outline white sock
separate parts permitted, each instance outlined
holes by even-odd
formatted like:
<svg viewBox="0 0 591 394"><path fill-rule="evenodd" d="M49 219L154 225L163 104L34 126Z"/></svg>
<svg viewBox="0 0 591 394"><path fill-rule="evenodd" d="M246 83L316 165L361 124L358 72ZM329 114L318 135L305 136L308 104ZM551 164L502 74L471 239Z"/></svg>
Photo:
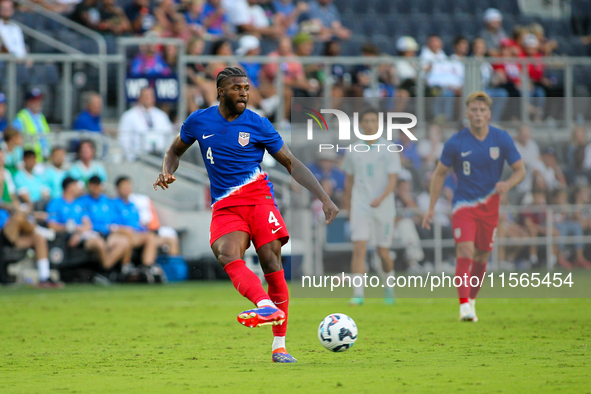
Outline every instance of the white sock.
<svg viewBox="0 0 591 394"><path fill-rule="evenodd" d="M264 299L266 300L262 300L257 303L257 307L270 306L275 307L275 304L269 299Z"/></svg>
<svg viewBox="0 0 591 394"><path fill-rule="evenodd" d="M395 271L393 270L391 271L390 271L386 273L385 274L385 278L387 279L389 277L394 277L395 273Z"/></svg>
<svg viewBox="0 0 591 394"><path fill-rule="evenodd" d="M38 260L37 261L37 267L40 281L45 281L49 279L50 275L50 263L48 258L43 258Z"/></svg>
<svg viewBox="0 0 591 394"><path fill-rule="evenodd" d="M363 275L361 274L352 274L351 277L352 283L356 283L358 284L361 283L361 285L360 286L356 286L353 284L353 288L354 288L353 294L355 298L363 298L364 296ZM355 280L358 276L360 279Z"/></svg>
<svg viewBox="0 0 591 394"><path fill-rule="evenodd" d="M272 346L272 351L274 351L279 348L285 348L285 336L275 336L274 339Z"/></svg>

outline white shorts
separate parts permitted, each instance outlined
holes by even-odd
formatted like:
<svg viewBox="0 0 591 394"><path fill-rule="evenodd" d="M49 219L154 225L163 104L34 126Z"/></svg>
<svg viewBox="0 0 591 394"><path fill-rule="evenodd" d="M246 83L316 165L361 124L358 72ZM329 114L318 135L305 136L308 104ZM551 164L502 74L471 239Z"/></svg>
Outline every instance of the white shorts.
<svg viewBox="0 0 591 394"><path fill-rule="evenodd" d="M351 237L351 241L366 241L371 245L385 248L389 248L392 243L394 232L394 217L377 218L372 215L360 215L352 213L350 219Z"/></svg>

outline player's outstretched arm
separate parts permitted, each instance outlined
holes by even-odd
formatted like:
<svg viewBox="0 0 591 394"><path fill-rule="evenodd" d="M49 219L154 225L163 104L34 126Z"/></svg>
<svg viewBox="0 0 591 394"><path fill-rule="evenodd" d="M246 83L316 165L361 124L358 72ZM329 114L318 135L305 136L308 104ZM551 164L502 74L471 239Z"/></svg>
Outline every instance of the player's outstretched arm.
<svg viewBox="0 0 591 394"><path fill-rule="evenodd" d="M442 190L446 175L450 167L445 166L439 161L433 175L430 185L430 201L429 208L427 212L424 216L422 223L422 228L430 229L430 225L433 221L434 215L434 209L437 201Z"/></svg>
<svg viewBox="0 0 591 394"><path fill-rule="evenodd" d="M155 190L158 190L158 185L164 190L169 188L169 184L173 183L177 179L173 174L178 168L181 157L190 146L181 140L179 133L175 138L165 154L162 166L162 170L153 186Z"/></svg>
<svg viewBox="0 0 591 394"><path fill-rule="evenodd" d="M325 214L326 224L330 224L339 212L338 208L326 193L318 181L309 169L294 156L285 143L277 153L272 155L278 162L282 164L296 181L307 189L323 203L323 210Z"/></svg>
<svg viewBox="0 0 591 394"><path fill-rule="evenodd" d="M496 183L495 188L495 192L499 194L503 194L508 192L512 188L519 184L524 179L526 175L526 171L525 166L521 159L511 165L513 172L509 179Z"/></svg>

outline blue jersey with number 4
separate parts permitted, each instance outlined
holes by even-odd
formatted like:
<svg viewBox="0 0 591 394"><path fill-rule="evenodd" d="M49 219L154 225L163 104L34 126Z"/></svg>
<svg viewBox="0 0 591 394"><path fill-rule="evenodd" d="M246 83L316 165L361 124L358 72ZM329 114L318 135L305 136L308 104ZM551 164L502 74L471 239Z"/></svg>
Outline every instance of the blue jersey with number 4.
<svg viewBox="0 0 591 394"><path fill-rule="evenodd" d="M458 179L456 191L453 198L453 211L465 207L475 206L486 203L488 199L494 192L496 183L500 181L505 160L510 166L522 158L516 148L513 140L507 132L489 125L489 132L483 141L479 140L470 132L469 128L464 128L454 135L445 143L440 160L442 164L448 167L452 167Z"/></svg>
<svg viewBox="0 0 591 394"><path fill-rule="evenodd" d="M211 186L212 206L217 209L224 207L244 205L274 204L273 187L266 174L261 169L260 164L266 149L271 155L277 153L283 145L283 141L281 137L268 120L247 109L234 120L230 122L221 115L217 106L208 108L196 111L189 116L181 128L180 137L182 141L189 145L198 140L203 159L209 176Z"/></svg>

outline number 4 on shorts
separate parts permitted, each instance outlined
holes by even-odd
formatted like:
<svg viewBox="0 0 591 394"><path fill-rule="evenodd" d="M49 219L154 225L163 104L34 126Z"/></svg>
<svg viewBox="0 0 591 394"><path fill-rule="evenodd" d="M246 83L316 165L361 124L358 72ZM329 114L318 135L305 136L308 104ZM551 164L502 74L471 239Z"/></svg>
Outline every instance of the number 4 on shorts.
<svg viewBox="0 0 591 394"><path fill-rule="evenodd" d="M279 226L279 223L273 212L274 211L270 211L268 222L271 223L272 223L276 226Z"/></svg>

